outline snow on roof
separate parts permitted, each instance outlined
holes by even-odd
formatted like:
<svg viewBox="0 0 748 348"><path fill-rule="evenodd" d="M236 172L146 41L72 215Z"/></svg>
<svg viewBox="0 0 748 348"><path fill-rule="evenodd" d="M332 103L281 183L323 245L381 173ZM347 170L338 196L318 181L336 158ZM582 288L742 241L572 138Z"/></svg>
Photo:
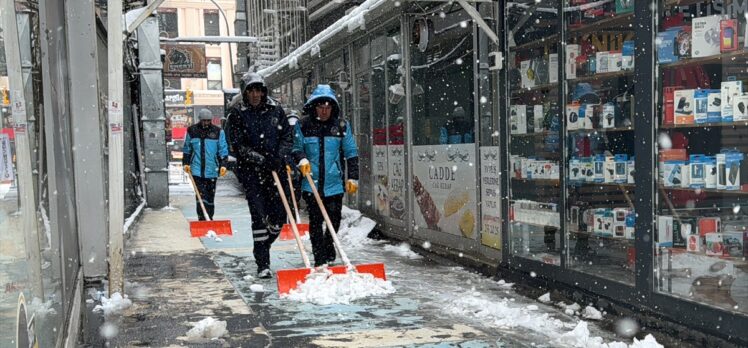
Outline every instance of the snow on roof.
<svg viewBox="0 0 748 348"><path fill-rule="evenodd" d="M125 24L124 28L125 30L130 27L133 22L138 18L138 16L146 10L146 7L143 7L135 9L129 11L124 15L125 17Z"/></svg>
<svg viewBox="0 0 748 348"><path fill-rule="evenodd" d="M367 0L354 9L349 13L306 42L301 46L273 65L267 68L261 70L258 72L266 78L277 72L289 64L292 68L298 65L298 59L305 54L311 51L313 55L319 53L319 48L324 42L333 37L346 27L350 32L364 26L365 22L364 17L368 12L377 8L381 5L388 2L387 0Z"/></svg>

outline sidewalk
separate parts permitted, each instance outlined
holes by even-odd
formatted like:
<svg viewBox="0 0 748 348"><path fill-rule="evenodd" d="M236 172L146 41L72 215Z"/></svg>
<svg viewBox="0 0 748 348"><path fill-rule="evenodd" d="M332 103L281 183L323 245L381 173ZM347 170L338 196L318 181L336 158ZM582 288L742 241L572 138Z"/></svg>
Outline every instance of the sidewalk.
<svg viewBox="0 0 748 348"><path fill-rule="evenodd" d="M627 342L614 347L625 347L632 342L602 329L592 321L580 320L586 306L560 308L552 303L545 304L516 293L511 284L487 278L445 261L428 258L415 253L406 245L394 245L365 238L366 232L374 227L373 222L354 211L346 210L340 236L353 262L385 262L388 278L398 291L388 296L363 299L348 305L341 304L321 306L278 298L275 279L258 280L252 254L247 204L242 196L217 196L217 219L231 218L235 234L220 241L190 239L187 221L195 218L194 196L172 195L172 209L146 212L127 244L126 291L133 303L114 324L119 333L109 343L114 347L138 346L273 347L504 347L605 347L604 343L619 341ZM197 344L186 341L186 332L197 322L209 316L227 322L228 334L220 339ZM299 268L303 265L292 241L277 241L272 248L272 269Z"/></svg>

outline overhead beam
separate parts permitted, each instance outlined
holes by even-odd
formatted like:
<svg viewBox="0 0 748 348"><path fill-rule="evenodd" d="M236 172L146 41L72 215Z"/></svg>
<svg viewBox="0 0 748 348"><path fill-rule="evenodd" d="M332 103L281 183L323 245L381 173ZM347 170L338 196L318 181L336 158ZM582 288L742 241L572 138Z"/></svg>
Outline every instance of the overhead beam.
<svg viewBox="0 0 748 348"><path fill-rule="evenodd" d="M151 2L146 6L142 8L142 12L138 15L134 21L128 25L126 29L128 34L132 33L142 24L144 20L154 12L165 0L155 0Z"/></svg>
<svg viewBox="0 0 748 348"><path fill-rule="evenodd" d="M212 43L257 43L258 39L254 37L238 36L192 36L188 37L164 38L160 38L160 42L189 42Z"/></svg>
<svg viewBox="0 0 748 348"><path fill-rule="evenodd" d="M479 12L474 7L470 5L469 1L465 0L457 0L458 2L463 8L471 17L485 33L494 44L499 45L499 38L497 34L493 30L483 19Z"/></svg>

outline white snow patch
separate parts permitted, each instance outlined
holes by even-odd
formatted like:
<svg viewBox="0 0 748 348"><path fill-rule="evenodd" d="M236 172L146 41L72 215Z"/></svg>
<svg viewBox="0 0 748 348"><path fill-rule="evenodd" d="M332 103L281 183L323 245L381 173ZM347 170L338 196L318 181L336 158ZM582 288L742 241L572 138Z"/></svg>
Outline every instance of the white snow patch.
<svg viewBox="0 0 748 348"><path fill-rule="evenodd" d="M574 347L593 348L663 348L664 346L658 343L652 335L648 335L641 341L634 339L632 344L629 345L625 343L616 341L616 342L605 343L603 339L600 337L591 336L588 327L588 323L584 321L580 321L572 331L565 333L556 339L556 343L566 346Z"/></svg>
<svg viewBox="0 0 748 348"><path fill-rule="evenodd" d="M538 299L539 301L543 303L547 303L551 302L550 293L545 293L545 294L540 296Z"/></svg>
<svg viewBox="0 0 748 348"><path fill-rule="evenodd" d="M119 292L115 292L110 299L103 295L100 296L101 304L94 307L93 311L98 313L103 312L105 316L118 315L128 308L132 305L132 301L128 299L127 294L123 297Z"/></svg>
<svg viewBox="0 0 748 348"><path fill-rule="evenodd" d="M217 320L211 317L208 317L192 325L194 326L187 333L187 340L191 342L198 342L207 339L217 339L228 333L226 328L228 322Z"/></svg>
<svg viewBox="0 0 748 348"><path fill-rule="evenodd" d="M534 309L524 304L517 303L509 299L505 298L498 300L491 298L482 298L475 296L468 296L456 299L451 306L447 307L447 311L455 314L467 316L479 319L484 322L491 323L500 328L526 328L535 331L553 335L560 335L567 326L561 320L551 317L549 313L538 312Z"/></svg>
<svg viewBox="0 0 748 348"><path fill-rule="evenodd" d="M127 219L124 224L123 229L123 233L126 234L128 233L130 227L137 217L139 216L146 204L146 202L142 201L140 205L137 208Z"/></svg>
<svg viewBox="0 0 748 348"><path fill-rule="evenodd" d="M243 278L243 280L249 281L250 280L254 279L254 277L250 275L245 275Z"/></svg>
<svg viewBox="0 0 748 348"><path fill-rule="evenodd" d="M110 322L106 322L100 327L99 332L101 336L107 339L111 339L118 335L119 331L118 327L112 323Z"/></svg>
<svg viewBox="0 0 748 348"><path fill-rule="evenodd" d="M215 231L211 230L210 229L207 233L206 238L212 239L216 241L217 242L222 242L222 239L218 237Z"/></svg>
<svg viewBox="0 0 748 348"><path fill-rule="evenodd" d="M396 291L391 282L376 278L372 275L367 273L349 272L345 274L331 274L333 273L325 268L319 271L311 273L307 276L306 281L300 284L296 289L292 290L287 294L281 295L282 298L303 302L308 302L320 305L341 304L348 304L353 301L366 297L390 294Z"/></svg>
<svg viewBox="0 0 748 348"><path fill-rule="evenodd" d="M497 284L503 288L510 288L515 284L513 283L508 283L502 279L497 282Z"/></svg>
<svg viewBox="0 0 748 348"><path fill-rule="evenodd" d="M351 209L343 205L341 214L342 216L340 227L338 233L338 237L346 250L350 248L354 249L358 249L366 247L376 242L366 236L376 227L376 222L371 219L364 216L357 210Z"/></svg>
<svg viewBox="0 0 748 348"><path fill-rule="evenodd" d="M407 243L402 243L398 245L392 245L388 244L384 246L384 250L392 252L402 257L405 257L411 259L418 259L422 258L422 256L414 252L410 249L410 245Z"/></svg>
<svg viewBox="0 0 748 348"><path fill-rule="evenodd" d="M28 306L29 312L34 313L40 318L44 318L48 315L54 315L58 312L52 307L53 303L52 300L50 300L43 302L40 298L34 297L30 304Z"/></svg>
<svg viewBox="0 0 748 348"><path fill-rule="evenodd" d="M264 289L263 285L259 284L253 284L250 286L250 290L254 292L264 292Z"/></svg>
<svg viewBox="0 0 748 348"><path fill-rule="evenodd" d="M601 320L603 316L601 312L595 308L591 306L587 306L584 310L582 314L582 317L587 319L596 320Z"/></svg>

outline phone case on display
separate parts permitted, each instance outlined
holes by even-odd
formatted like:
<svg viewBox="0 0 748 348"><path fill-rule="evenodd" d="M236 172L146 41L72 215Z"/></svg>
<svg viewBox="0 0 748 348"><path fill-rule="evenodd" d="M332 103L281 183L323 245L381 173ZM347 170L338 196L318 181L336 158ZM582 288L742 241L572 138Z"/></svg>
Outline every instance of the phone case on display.
<svg viewBox="0 0 748 348"><path fill-rule="evenodd" d="M721 52L728 52L737 50L738 38L737 34L738 32L738 22L734 19L723 19L720 23L721 31L721 35L720 48Z"/></svg>

